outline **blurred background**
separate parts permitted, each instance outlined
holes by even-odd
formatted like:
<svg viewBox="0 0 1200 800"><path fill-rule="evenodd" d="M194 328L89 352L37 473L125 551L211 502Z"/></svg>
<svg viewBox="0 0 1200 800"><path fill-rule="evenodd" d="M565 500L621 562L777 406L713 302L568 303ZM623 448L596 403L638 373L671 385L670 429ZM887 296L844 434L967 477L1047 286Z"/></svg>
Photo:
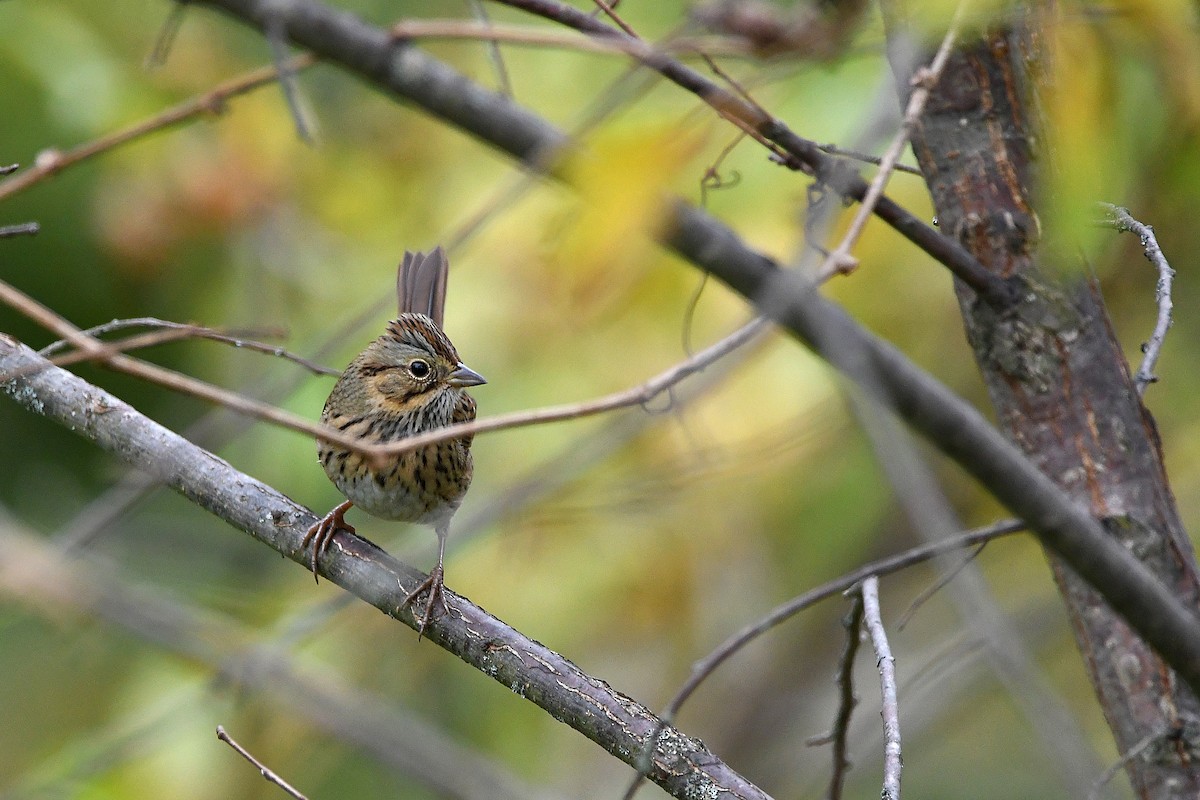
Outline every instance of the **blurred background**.
<svg viewBox="0 0 1200 800"><path fill-rule="evenodd" d="M37 220L40 234L0 240L0 276L82 327L142 316L247 331L340 370L394 313L394 269L403 250L452 245L446 328L466 362L490 380L474 392L481 416L583 400L638 384L748 320L746 303L652 244L656 196L665 189L709 208L755 247L789 265L811 258L804 232L832 245L852 214L835 203L830 227L815 223L806 177L781 169L690 96L611 55L503 44L503 69L515 100L586 142L582 194L527 178L508 158L328 65L309 68L296 81L315 141L302 142L278 85L270 84L203 116L99 155L0 201L0 225ZM336 728L360 707L391 715L384 724L481 775L501 774L550 797L618 796L632 772L578 734L439 649L167 490L145 490L136 474L93 444L6 401L0 403L0 521L6 565L0 596L0 798L282 797L213 735L218 724L309 798L446 797L395 745L375 753ZM703 654L778 603L870 560L917 544L834 375L793 340L772 334L679 387L673 404L477 437L475 483L455 521L447 562L447 585L638 701L660 709ZM906 789L923 798L1073 797L1069 774L1096 776L1118 757L1087 682L1041 552L1027 536L993 542L976 561L997 609L1019 635L1029 667L1022 692L997 678L972 621L945 591L921 606L892 640L901 683ZM1161 24L1170 3L1146 3L1139 13L1078 14L1098 96L1094 129L1074 144L1102 164L1100 196L1152 224L1176 270L1175 320L1147 402L1159 424L1173 485L1189 530L1200 522L1200 379L1192 355L1200 345L1194 204L1200 171L1191 81L1171 73L1171 54L1196 28ZM0 2L0 163L31 166L44 151L88 144L272 61L263 38L205 7L189 7L164 65L144 67L173 5L162 0ZM846 602L829 600L763 637L722 668L686 707L678 724L775 797L823 797L831 755L805 741L830 729ZM866 7L831 52L794 51L720 60L760 103L808 139L879 153L899 115L877 9ZM858 318L984 410L988 404L964 338L948 274L883 225L873 222L855 251L863 266L827 289ZM108 371L81 364L71 369L320 514L342 499L318 467L313 441ZM162 345L141 356L316 420L333 381L274 357L202 341ZM1135 238L1096 227L1092 261L1131 359L1153 327L1155 275ZM873 657L860 652L848 796L877 795L882 751ZM619 11L647 39L696 30L697 2L625 0ZM434 562L433 532L350 513L360 533L423 570ZM922 447L965 526L988 524L1005 513L957 469ZM407 18L474 19L472 3L337 0L379 26ZM421 46L488 87L504 83L484 44L434 40ZM930 566L884 579L885 622L894 623L938 575ZM346 695L343 706L315 711L291 690L284 670ZM923 218L933 216L920 178L897 173L888 193ZM0 307L0 329L40 348L55 338L10 309ZM156 636L137 621L140 605L173 610L178 627ZM495 23L540 26L539 20L485 3ZM1045 720L1064 720L1076 742L1046 742ZM126 594L78 589L80 575ZM774 3L775 14L807 14L802 4ZM1102 797L1129 796L1120 775ZM723 186L701 188L710 167Z"/></svg>

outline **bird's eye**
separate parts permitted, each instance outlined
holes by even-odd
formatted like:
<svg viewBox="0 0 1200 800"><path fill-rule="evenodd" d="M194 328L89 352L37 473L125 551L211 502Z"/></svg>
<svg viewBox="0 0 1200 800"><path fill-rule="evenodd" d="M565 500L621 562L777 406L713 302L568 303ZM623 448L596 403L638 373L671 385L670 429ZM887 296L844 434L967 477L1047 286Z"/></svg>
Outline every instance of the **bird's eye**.
<svg viewBox="0 0 1200 800"><path fill-rule="evenodd" d="M418 379L426 378L431 372L431 368L427 361L419 359L415 359L409 363L408 368L411 375Z"/></svg>

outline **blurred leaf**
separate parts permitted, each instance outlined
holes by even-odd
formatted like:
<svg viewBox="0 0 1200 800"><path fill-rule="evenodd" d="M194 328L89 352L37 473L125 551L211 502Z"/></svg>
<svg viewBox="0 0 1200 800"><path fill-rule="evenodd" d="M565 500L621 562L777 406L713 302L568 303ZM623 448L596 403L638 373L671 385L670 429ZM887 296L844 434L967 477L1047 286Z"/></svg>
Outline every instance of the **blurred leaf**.
<svg viewBox="0 0 1200 800"><path fill-rule="evenodd" d="M1044 243L1053 263L1064 268L1081 266L1077 248L1091 254L1103 234L1094 223L1098 216L1096 204L1104 198L1122 195L1115 189L1118 173L1116 159L1118 149L1113 132L1113 115L1118 101L1112 65L1106 54L1110 52L1098 28L1082 19L1060 19L1048 26L1049 64L1043 87L1050 169L1045 172L1042 203Z"/></svg>
<svg viewBox="0 0 1200 800"><path fill-rule="evenodd" d="M613 272L610 268L615 259L631 259L646 249L649 241L660 229L668 209L668 189L676 177L692 167L692 161L700 152L705 140L704 133L671 125L603 132L589 140L587 148L573 152L563 169L579 196L561 234L554 257L558 263L569 265L583 282L581 293L595 301L597 292L603 297Z"/></svg>

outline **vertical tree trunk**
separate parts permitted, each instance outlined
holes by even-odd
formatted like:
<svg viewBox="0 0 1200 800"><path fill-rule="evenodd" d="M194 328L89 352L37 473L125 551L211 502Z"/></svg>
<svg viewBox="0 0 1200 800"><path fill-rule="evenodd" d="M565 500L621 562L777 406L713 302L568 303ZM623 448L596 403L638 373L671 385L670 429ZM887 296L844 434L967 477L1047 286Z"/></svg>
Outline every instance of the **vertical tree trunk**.
<svg viewBox="0 0 1200 800"><path fill-rule="evenodd" d="M913 134L914 150L932 193L942 231L967 247L988 269L1021 285L1020 299L1010 308L998 309L978 300L967 287L957 287L966 330L1004 432L1049 476L1095 516L1188 605L1196 605L1199 583L1193 550L1180 521L1163 465L1155 423L1140 401L1094 280L1063 284L1057 276L1070 273L1039 262L1035 159L1048 155L1035 150L1043 139L1033 127L1041 117L1033 103L1031 67L1042 54L1030 51L1038 39L1012 28L969 33L944 71ZM1121 753L1128 753L1149 739L1150 743L1126 767L1138 797L1200 797L1200 765L1196 760L1200 729L1200 703L1160 660L1084 581L1051 556L1050 561L1096 693ZM902 34L894 7L889 9L889 35ZM897 75L903 87L910 76Z"/></svg>

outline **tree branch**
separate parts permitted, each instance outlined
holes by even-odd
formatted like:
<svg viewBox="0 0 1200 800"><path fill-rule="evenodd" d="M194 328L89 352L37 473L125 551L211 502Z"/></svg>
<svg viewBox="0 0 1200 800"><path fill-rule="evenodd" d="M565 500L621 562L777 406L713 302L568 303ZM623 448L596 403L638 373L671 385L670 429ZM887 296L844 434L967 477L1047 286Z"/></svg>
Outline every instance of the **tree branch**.
<svg viewBox="0 0 1200 800"><path fill-rule="evenodd" d="M131 464L151 474L202 507L308 569L308 555L299 543L316 518L312 512L147 418L116 397L45 361L29 348L0 333L0 374L39 365L45 369L7 382L0 387L22 407L64 425ZM463 598L447 590L450 612L429 624L426 637L577 730L626 763L633 763L659 720L649 709L618 693L556 653L526 637ZM412 610L403 603L408 591L425 577L365 540L344 535L320 562L322 575L388 615L416 628ZM763 792L727 766L701 743L669 727L655 751L649 778L677 797L725 793L734 798L767 798Z"/></svg>

